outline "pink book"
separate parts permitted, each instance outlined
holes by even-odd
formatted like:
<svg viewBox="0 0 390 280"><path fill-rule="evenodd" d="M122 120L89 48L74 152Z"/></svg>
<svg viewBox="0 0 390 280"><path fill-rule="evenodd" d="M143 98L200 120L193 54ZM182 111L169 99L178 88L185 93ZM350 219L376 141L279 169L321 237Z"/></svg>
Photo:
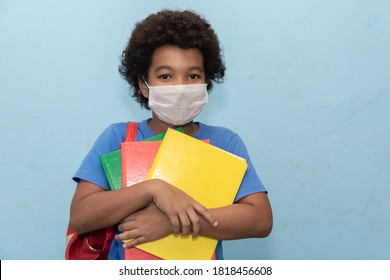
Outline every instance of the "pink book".
<svg viewBox="0 0 390 280"><path fill-rule="evenodd" d="M154 160L156 154L161 143L159 140L155 142L123 142L121 146L122 166L122 188L129 187L137 183L145 180L149 172L151 166ZM161 260L161 258L157 257L142 250L134 247L124 249L124 260Z"/></svg>

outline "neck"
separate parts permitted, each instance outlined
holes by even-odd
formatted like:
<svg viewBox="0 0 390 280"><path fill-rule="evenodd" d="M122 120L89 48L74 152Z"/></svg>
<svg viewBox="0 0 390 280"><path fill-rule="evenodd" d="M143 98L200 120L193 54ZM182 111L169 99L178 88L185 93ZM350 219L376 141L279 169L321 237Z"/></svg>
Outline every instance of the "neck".
<svg viewBox="0 0 390 280"><path fill-rule="evenodd" d="M200 126L192 121L191 122L181 126L171 126L161 121L155 116L153 115L152 119L149 120L148 124L150 128L154 133L159 134L166 132L168 128L172 128L174 129L178 127L183 127L185 135L186 134L192 136L194 136L198 130L199 127Z"/></svg>

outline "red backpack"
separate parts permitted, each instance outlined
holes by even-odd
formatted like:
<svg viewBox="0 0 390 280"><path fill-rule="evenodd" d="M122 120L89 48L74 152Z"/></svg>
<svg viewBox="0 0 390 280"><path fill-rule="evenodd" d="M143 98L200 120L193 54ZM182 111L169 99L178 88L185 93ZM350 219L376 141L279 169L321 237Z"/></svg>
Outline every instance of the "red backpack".
<svg viewBox="0 0 390 280"><path fill-rule="evenodd" d="M67 260L107 260L112 241L114 237L115 229L116 226L112 226L87 233L83 234L79 234L68 224L66 239L67 243L66 245L65 258ZM133 122L128 122L128 125L125 142L134 141L136 136L137 130L137 123Z"/></svg>

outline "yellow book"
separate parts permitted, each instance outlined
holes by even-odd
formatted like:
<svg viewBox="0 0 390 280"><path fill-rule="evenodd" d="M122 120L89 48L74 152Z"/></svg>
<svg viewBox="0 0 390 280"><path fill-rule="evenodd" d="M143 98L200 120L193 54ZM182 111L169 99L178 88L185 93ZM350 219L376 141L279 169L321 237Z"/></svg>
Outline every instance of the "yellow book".
<svg viewBox="0 0 390 280"><path fill-rule="evenodd" d="M159 178L182 190L192 197L197 201L207 208L213 208L220 207L232 204L247 168L246 160L223 150L172 129L168 129L155 158L147 179ZM137 246L138 248L164 259L173 260L182 260L211 259L215 251L217 243L216 239L200 236L194 239L190 236L185 237L170 235L164 238Z"/></svg>

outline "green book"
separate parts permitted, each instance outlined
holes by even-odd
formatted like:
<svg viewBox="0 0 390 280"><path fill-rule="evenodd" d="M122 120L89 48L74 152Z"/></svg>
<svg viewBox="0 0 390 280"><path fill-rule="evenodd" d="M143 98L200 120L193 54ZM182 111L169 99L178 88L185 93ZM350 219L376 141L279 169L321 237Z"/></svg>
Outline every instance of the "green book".
<svg viewBox="0 0 390 280"><path fill-rule="evenodd" d="M105 174L111 190L116 190L122 188L122 184L121 163L121 153L120 149L119 149L115 151L107 154L100 157L100 161L104 170Z"/></svg>
<svg viewBox="0 0 390 280"><path fill-rule="evenodd" d="M122 167L121 150L119 149L107 154L100 157L100 161L106 176L109 186L111 190L117 190L122 188ZM151 137L143 141L162 141L166 133L163 133L158 135ZM181 131L179 132L184 132L183 128L180 127L175 130Z"/></svg>

